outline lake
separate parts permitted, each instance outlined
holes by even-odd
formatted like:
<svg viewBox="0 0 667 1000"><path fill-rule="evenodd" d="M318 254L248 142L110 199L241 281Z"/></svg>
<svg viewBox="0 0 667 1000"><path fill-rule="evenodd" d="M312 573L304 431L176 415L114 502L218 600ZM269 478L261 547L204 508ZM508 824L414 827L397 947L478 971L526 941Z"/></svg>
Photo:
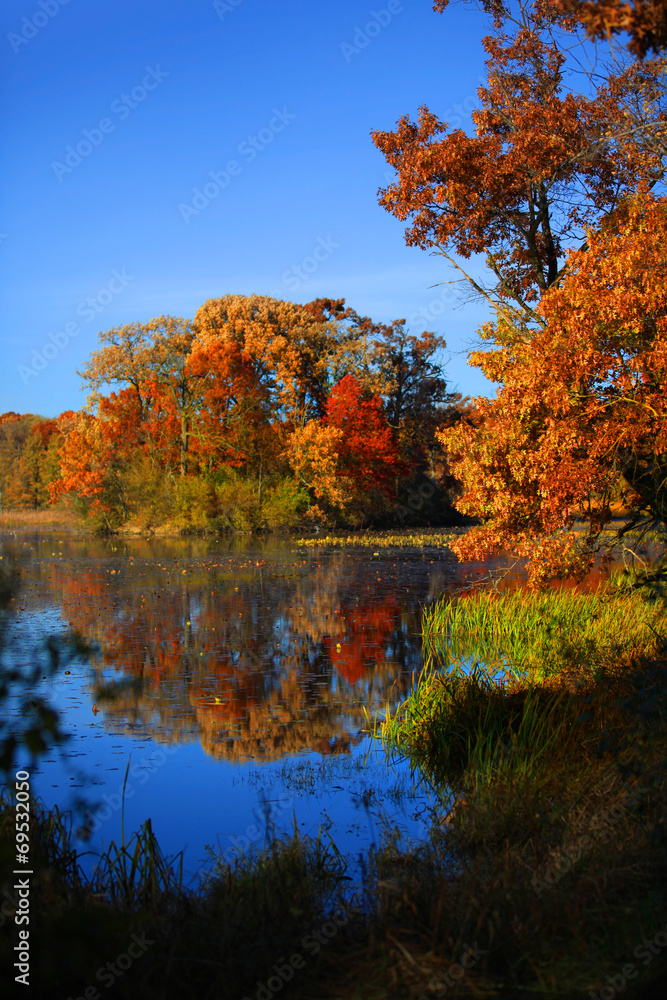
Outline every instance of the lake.
<svg viewBox="0 0 667 1000"><path fill-rule="evenodd" d="M14 549L26 560L22 587L9 620L9 637L27 663L46 637L76 631L96 647L90 662L75 661L44 687L71 736L61 749L49 751L32 773L32 790L48 806L73 807L78 848L92 852L84 863L92 868L95 852L120 839L122 815L127 838L148 816L166 854L183 851L186 879L192 884L207 864L207 844L231 861L240 850L263 844L268 829L330 837L353 868L360 853L381 840L383 825L397 826L407 838L425 837L438 800L402 760L389 759L368 733L369 723L405 697L421 667L421 608L462 583L463 577L482 577L486 566L459 566L449 551L436 548L302 548L291 538L102 539L70 533L44 532L13 537Z"/></svg>

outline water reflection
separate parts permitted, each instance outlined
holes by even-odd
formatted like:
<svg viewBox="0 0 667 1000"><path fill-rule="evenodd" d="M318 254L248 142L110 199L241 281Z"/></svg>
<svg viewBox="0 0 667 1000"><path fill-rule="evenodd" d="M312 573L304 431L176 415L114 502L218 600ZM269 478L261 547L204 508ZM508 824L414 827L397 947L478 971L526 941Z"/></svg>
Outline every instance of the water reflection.
<svg viewBox="0 0 667 1000"><path fill-rule="evenodd" d="M198 741L214 758L273 760L307 749L334 755L357 744L369 716L404 697L421 662L421 607L457 582L458 567L453 557L443 551L340 551L305 553L292 544L278 541L238 544L202 540L101 542L91 539L33 539L32 589L59 601L65 622L99 645L100 653L91 665L91 695L104 727L115 734L152 736L170 742ZM120 675L136 681L111 698L101 687Z"/></svg>
<svg viewBox="0 0 667 1000"><path fill-rule="evenodd" d="M489 573L490 565L462 567L444 550L336 550L304 552L289 540L247 541L100 539L46 534L22 537L16 544L27 556L22 592L6 623L25 662L37 662L32 653L47 636L76 629L100 648L96 659L60 673L44 696L59 710L70 739L62 752L46 754L32 775L35 791L46 804L68 808L81 800L86 864L93 866L96 852L150 818L165 854L185 853L187 875L194 885L206 864L205 845L212 844L231 857L241 844L263 843L268 812L279 830L314 835L330 830L337 848L350 860L379 839L385 819L409 838L423 838L440 801L410 768L363 735L367 720L405 696L422 664L421 615L424 605ZM114 699L104 696L104 685L113 685ZM504 579L503 587L512 586L519 572Z"/></svg>

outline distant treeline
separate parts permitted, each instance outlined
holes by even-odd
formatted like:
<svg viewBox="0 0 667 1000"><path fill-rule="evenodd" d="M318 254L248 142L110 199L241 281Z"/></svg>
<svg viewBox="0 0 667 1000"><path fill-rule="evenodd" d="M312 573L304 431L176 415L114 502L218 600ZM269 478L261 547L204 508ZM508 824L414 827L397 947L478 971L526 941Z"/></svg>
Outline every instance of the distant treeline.
<svg viewBox="0 0 667 1000"><path fill-rule="evenodd" d="M233 530L278 529L321 524L345 526L443 524L457 518L450 502L457 492L439 436L443 429L474 418L469 400L448 391L440 355L445 342L433 333L409 334L402 319L387 326L358 315L341 300L319 299L304 306L260 296L227 296L204 303L192 320L166 316L100 333L101 345L80 374L92 394L84 411L63 413L55 420L9 413L0 418L0 472L4 508L36 508L62 501L98 530L174 528L194 530Z"/></svg>
<svg viewBox="0 0 667 1000"><path fill-rule="evenodd" d="M26 509L35 510L47 505L50 500L49 486L60 476L59 449L63 442L63 436L58 430L57 421L30 414L21 415L11 411L0 415L0 509Z"/></svg>

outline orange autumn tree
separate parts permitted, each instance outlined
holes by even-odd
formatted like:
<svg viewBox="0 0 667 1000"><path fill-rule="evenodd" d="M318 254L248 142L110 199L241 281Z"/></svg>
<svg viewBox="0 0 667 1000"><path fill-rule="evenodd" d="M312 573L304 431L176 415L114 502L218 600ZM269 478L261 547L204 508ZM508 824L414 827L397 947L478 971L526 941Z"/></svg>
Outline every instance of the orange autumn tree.
<svg viewBox="0 0 667 1000"><path fill-rule="evenodd" d="M397 179L381 192L380 203L397 218L408 221L406 244L439 253L455 268L470 288L523 337L545 324L536 307L542 294L561 279L566 252L582 243L587 229L615 210L628 195L663 182L667 144L664 58L649 60L593 77L584 95L567 88L568 71L577 65L562 29L575 22L558 19L546 2L494 4L495 28L482 42L487 55L488 82L478 90L481 106L471 114L475 134L452 128L423 106L416 123L404 115L393 132L374 131L373 140L397 173ZM477 256L486 262L488 279L471 273L464 261Z"/></svg>
<svg viewBox="0 0 667 1000"><path fill-rule="evenodd" d="M87 516L98 517L110 528L115 526L109 516L116 497L111 496L122 459L118 452L115 440L105 432L104 425L90 413L66 411L58 418L57 425L63 439L59 454L60 462L60 476L50 485L51 501L67 499L78 512Z"/></svg>
<svg viewBox="0 0 667 1000"><path fill-rule="evenodd" d="M632 54L642 59L650 51L658 52L667 46L667 0L567 0L544 0L539 6L544 12L562 20L574 20L585 27L589 39L609 38L613 35L628 35L627 47ZM481 5L486 12L500 20L506 13L507 7L501 0L483 0ZM449 6L450 0L435 0L433 6L435 11L442 12Z"/></svg>
<svg viewBox="0 0 667 1000"><path fill-rule="evenodd" d="M0 506L12 508L37 509L46 505L49 500L49 485L59 474L58 451L60 441L55 421L30 414L20 415L12 412L0 415Z"/></svg>
<svg viewBox="0 0 667 1000"><path fill-rule="evenodd" d="M161 396L156 386L144 385L143 406L134 390L128 387L107 395L96 393L94 411L62 414L57 423L63 438L59 453L60 475L51 486L52 500L63 499L78 513L94 522L99 528L112 530L129 517L137 494L149 492L166 468L171 465L178 469L180 423L168 398Z"/></svg>
<svg viewBox="0 0 667 1000"><path fill-rule="evenodd" d="M271 412L269 391L258 383L255 368L250 357L243 352L236 341L203 340L195 338L188 362L188 371L199 380L199 397L196 417L191 430L191 454L199 472L209 474L222 467L242 467L276 450L270 429Z"/></svg>
<svg viewBox="0 0 667 1000"><path fill-rule="evenodd" d="M287 451L289 462L300 482L311 491L315 501L309 512L310 517L317 520L326 520L328 512L333 511L344 514L351 506L353 499L350 489L350 483L338 476L339 451L343 435L342 430L333 426L328 426L316 420L311 420L302 428L297 428L290 439Z"/></svg>
<svg viewBox="0 0 667 1000"><path fill-rule="evenodd" d="M216 299L210 299L197 310L194 320L198 341L206 347L217 344L234 345L254 372L255 383L265 394L271 413L286 424L289 432L295 427L305 425L309 419L320 417L324 411L328 389L328 368L330 361L332 323L325 317L294 303L258 295L226 295Z"/></svg>
<svg viewBox="0 0 667 1000"><path fill-rule="evenodd" d="M376 132L373 139L397 172L397 180L380 193L383 206L408 223L406 243L439 253L455 267L475 296L485 299L496 317L479 332L490 348L473 354L470 360L500 386L496 401L478 400L474 423L440 435L465 493L456 506L484 522L457 546L460 557L478 557L508 547L530 558L532 580L585 568L610 516L612 499L628 502L638 518L662 520L660 406L646 396L647 387L660 382L660 304L641 317L650 300L642 297L642 282L661 281L660 269L651 279L638 256L662 230L661 217L646 199L650 190L657 199L664 188L667 125L664 58L631 62L607 71L601 64L585 79L586 93L577 93L566 85L577 20L555 12L548 0L487 4L494 17L493 31L482 42L487 53L488 83L479 89L480 107L471 115L475 131L452 130L424 107L416 124L404 116L394 132ZM591 529L582 550L567 529L578 511L588 516ZM641 380L628 391L625 363L643 365ZM486 262L486 277L474 275L464 261L475 257ZM601 312L607 299L618 307L617 322ZM630 437L627 424L634 409L636 437ZM646 346L654 328L658 341Z"/></svg>
<svg viewBox="0 0 667 1000"><path fill-rule="evenodd" d="M118 384L131 387L139 407L141 418L150 406L157 390L166 396L177 413L180 424L180 473L183 477L187 472L190 427L197 404L200 375L189 371L188 361L194 338L194 330L190 321L170 316L162 316L145 323L135 323L101 333L100 340L103 346L93 354L89 362L80 374L86 385L95 391L105 385Z"/></svg>
<svg viewBox="0 0 667 1000"><path fill-rule="evenodd" d="M102 386L117 385L122 387L118 399L124 399L129 409L127 418L142 426L142 439L150 454L160 453L166 465L177 467L181 477L187 474L190 455L194 448L195 458L206 459L208 451L238 451L235 426L242 415L258 409L267 412L268 398L257 392L252 366L234 341L205 340L198 338L192 321L162 315L145 323L133 323L100 334L101 348L95 352L81 374L85 384L94 390L91 400L94 407L107 399L98 392Z"/></svg>
<svg viewBox="0 0 667 1000"><path fill-rule="evenodd" d="M546 326L525 343L499 322L493 336L502 346L473 354L470 361L502 386L495 400L477 400L483 420L478 429L461 425L442 434L443 445L449 450L452 470L465 486L458 509L481 517L484 523L456 542L455 550L461 558L477 558L507 548L530 559L531 582L588 569L605 525L613 518L612 501L620 501L627 512L623 531L656 525L664 531L667 524L667 199L637 198L625 204L597 230L589 232L586 246L569 254L564 282L544 295L539 308ZM589 525L583 536L569 531L578 515Z"/></svg>
<svg viewBox="0 0 667 1000"><path fill-rule="evenodd" d="M357 492L369 491L393 499L397 476L403 471L394 434L385 417L380 396L367 394L354 376L347 375L335 385L329 396L324 423L343 432L339 448L339 474L350 481Z"/></svg>
<svg viewBox="0 0 667 1000"><path fill-rule="evenodd" d="M667 0L635 0L631 3L626 0L557 0L550 0L554 10L573 15L586 29L587 36L592 39L601 38L609 38L613 35L628 35L627 48L636 56L643 59L649 51L659 52L667 46Z"/></svg>

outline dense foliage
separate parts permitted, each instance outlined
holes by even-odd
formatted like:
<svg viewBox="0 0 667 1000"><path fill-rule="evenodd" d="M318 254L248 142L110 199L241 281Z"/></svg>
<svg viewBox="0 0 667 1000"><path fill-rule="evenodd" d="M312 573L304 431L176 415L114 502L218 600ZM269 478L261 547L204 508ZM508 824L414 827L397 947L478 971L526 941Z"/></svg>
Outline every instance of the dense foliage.
<svg viewBox="0 0 667 1000"><path fill-rule="evenodd" d="M466 511L485 514L487 522L457 544L462 556L502 548L510 540L514 551L532 556L533 578L587 568L602 528L617 514L624 513L623 530L667 524L667 415L665 391L667 360L667 203L663 200L632 204L599 232L591 232L587 247L570 253L567 280L544 295L540 310L549 323L527 343L516 339L499 323L499 348L474 354L471 361L504 387L496 400L481 403L482 425L476 432L456 428L445 434L454 465L467 487L459 505ZM590 524L584 546L573 532L562 533L579 515Z"/></svg>
<svg viewBox="0 0 667 1000"><path fill-rule="evenodd" d="M0 415L0 508L27 509L37 509L49 501L49 485L59 473L58 449L62 441L54 420L44 420L32 414L20 415L12 411Z"/></svg>
<svg viewBox="0 0 667 1000"><path fill-rule="evenodd" d="M100 529L174 527L192 529L290 528L298 523L389 524L437 521L451 515L447 489L452 486L436 431L469 417L469 408L459 395L448 393L439 356L445 342L433 333L409 334L402 319L390 325L377 324L345 307L344 300L318 300L303 306L266 297L229 295L205 302L192 320L166 316L100 333L100 345L80 374L91 393L86 410L63 413L57 421L7 414L1 425L5 506L41 506L49 500L66 502ZM428 504L423 500L427 480Z"/></svg>
<svg viewBox="0 0 667 1000"><path fill-rule="evenodd" d="M437 435L449 454L451 472L464 484L458 509L484 522L452 546L462 558L476 558L507 549L530 558L531 581L586 571L602 537L602 529L617 515L624 517L624 529L666 525L665 477L667 470L664 406L667 286L664 182L667 147L666 59L661 55L632 61L624 50L610 50L606 66L600 56L587 74L581 69L592 56L575 34L580 22L561 5L543 0L483 4L493 16L493 30L482 42L487 55L488 82L479 88L480 108L472 113L474 134L451 128L422 106L417 124L404 115L393 132L374 132L374 141L397 172L397 180L380 193L381 205L408 223L405 242L438 252L456 268L467 286L493 308L494 319L479 330L485 348L472 353L469 361L500 387L495 400L478 399L476 425L457 426ZM658 47L651 36L635 34L631 49L642 55ZM464 261L484 259L486 278ZM588 533L571 532L577 518L589 523ZM577 73L584 91L573 89ZM649 8L636 4L637 16Z"/></svg>

